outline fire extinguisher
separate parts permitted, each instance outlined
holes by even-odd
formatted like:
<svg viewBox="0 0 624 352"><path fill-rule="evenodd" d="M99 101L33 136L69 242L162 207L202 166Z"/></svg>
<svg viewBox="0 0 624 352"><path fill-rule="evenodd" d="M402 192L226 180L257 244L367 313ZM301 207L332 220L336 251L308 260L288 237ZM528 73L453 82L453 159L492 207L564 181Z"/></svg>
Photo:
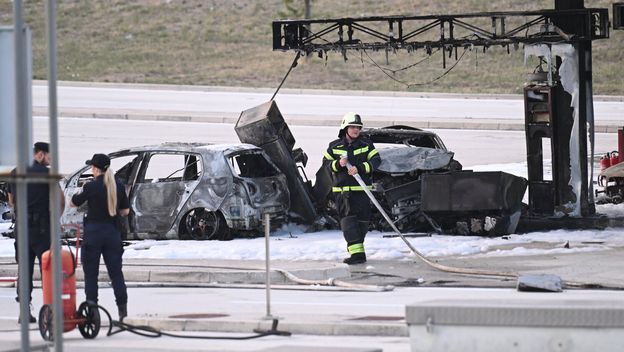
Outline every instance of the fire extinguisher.
<svg viewBox="0 0 624 352"><path fill-rule="evenodd" d="M61 250L62 264L62 293L64 324L64 332L70 331L74 329L76 325L76 281L75 274L77 262L73 254L66 250ZM43 304L51 307L53 299L52 278L52 260L51 251L49 250L43 253L41 266L42 276Z"/></svg>
<svg viewBox="0 0 624 352"><path fill-rule="evenodd" d="M617 151L613 151L611 154L610 161L610 166L613 166L619 163L619 157Z"/></svg>
<svg viewBox="0 0 624 352"><path fill-rule="evenodd" d="M606 154L600 158L600 170L603 171L611 165L610 162L611 159L609 153Z"/></svg>

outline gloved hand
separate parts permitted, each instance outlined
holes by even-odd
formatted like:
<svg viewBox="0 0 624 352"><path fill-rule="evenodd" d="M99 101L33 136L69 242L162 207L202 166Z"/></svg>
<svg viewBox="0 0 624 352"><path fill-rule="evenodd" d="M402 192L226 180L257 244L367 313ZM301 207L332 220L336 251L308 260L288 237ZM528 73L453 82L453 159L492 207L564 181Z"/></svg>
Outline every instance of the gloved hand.
<svg viewBox="0 0 624 352"><path fill-rule="evenodd" d="M2 215L2 219L5 220L14 220L14 214L12 209L9 209L9 210L3 213Z"/></svg>

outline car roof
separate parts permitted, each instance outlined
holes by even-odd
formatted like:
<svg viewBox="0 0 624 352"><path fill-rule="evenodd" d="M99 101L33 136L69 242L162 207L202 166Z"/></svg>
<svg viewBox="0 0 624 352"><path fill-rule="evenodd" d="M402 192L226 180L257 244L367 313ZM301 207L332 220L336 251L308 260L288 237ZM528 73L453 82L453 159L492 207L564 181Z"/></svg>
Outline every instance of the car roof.
<svg viewBox="0 0 624 352"><path fill-rule="evenodd" d="M140 146L128 148L111 153L109 155L113 156L132 153L136 153L156 151L167 152L193 152L197 153L208 152L221 152L225 154L246 150L260 150L260 148L254 145L241 143L231 144L192 143L174 142L160 143L162 144Z"/></svg>
<svg viewBox="0 0 624 352"><path fill-rule="evenodd" d="M446 148L442 141L436 133L409 126L401 125L395 125L379 128L366 128L362 130L362 133L370 138L374 143L403 144L411 144L409 145L441 149L446 149Z"/></svg>

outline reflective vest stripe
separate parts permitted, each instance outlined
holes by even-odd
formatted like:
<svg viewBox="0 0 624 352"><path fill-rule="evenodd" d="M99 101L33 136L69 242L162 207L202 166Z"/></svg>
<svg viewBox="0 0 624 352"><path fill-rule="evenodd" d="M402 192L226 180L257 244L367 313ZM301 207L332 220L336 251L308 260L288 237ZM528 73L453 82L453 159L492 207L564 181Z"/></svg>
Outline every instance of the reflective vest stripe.
<svg viewBox="0 0 624 352"><path fill-rule="evenodd" d="M338 167L337 169L338 162L339 161L336 160L332 161L331 165L332 169L334 172L338 172Z"/></svg>
<svg viewBox="0 0 624 352"><path fill-rule="evenodd" d="M366 173L370 173L371 171L371 167L369 163L367 162L363 162L363 167L364 165L365 171Z"/></svg>
<svg viewBox="0 0 624 352"><path fill-rule="evenodd" d="M374 156L378 154L378 151L375 149L373 149L373 150L369 152L367 159L368 160L369 160Z"/></svg>
<svg viewBox="0 0 624 352"><path fill-rule="evenodd" d="M332 187L332 192L339 192L358 191L363 191L364 189L360 186L344 186L340 187ZM369 191L374 189L373 186L368 186Z"/></svg>
<svg viewBox="0 0 624 352"><path fill-rule="evenodd" d="M335 160L335 158L330 154L325 151L324 153L324 157L328 160Z"/></svg>
<svg viewBox="0 0 624 352"><path fill-rule="evenodd" d="M336 155L343 155L347 154L347 151L345 150L336 149L332 149L332 153Z"/></svg>
<svg viewBox="0 0 624 352"><path fill-rule="evenodd" d="M348 246L347 249L349 254L352 255L356 253L365 253L364 247L363 243L359 243Z"/></svg>
<svg viewBox="0 0 624 352"><path fill-rule="evenodd" d="M368 152L369 148L369 146L365 146L367 147L360 148L353 151L354 156L355 155L358 155L363 153Z"/></svg>

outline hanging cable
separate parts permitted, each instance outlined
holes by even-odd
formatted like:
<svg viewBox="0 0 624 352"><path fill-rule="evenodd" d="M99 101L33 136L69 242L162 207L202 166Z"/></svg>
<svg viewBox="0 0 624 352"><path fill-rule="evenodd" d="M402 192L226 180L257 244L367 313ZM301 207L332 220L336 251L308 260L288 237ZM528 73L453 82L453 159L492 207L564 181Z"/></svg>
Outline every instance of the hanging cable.
<svg viewBox="0 0 624 352"><path fill-rule="evenodd" d="M271 98L270 101L272 101L275 97L284 83L286 79L292 70L293 68L297 66L297 62L300 57L301 53L302 52L297 52L297 53L290 67L285 75L274 93Z"/></svg>
<svg viewBox="0 0 624 352"><path fill-rule="evenodd" d="M464 51L453 65L443 73L437 77L432 80L427 82L417 83L409 83L398 79L394 77L389 74L378 64L372 59L365 49L364 52L368 58L373 64L375 66L380 69L382 73L383 73L391 79L406 86L408 88L425 85L430 84L440 79L449 73L461 61L468 49L464 47Z"/></svg>

